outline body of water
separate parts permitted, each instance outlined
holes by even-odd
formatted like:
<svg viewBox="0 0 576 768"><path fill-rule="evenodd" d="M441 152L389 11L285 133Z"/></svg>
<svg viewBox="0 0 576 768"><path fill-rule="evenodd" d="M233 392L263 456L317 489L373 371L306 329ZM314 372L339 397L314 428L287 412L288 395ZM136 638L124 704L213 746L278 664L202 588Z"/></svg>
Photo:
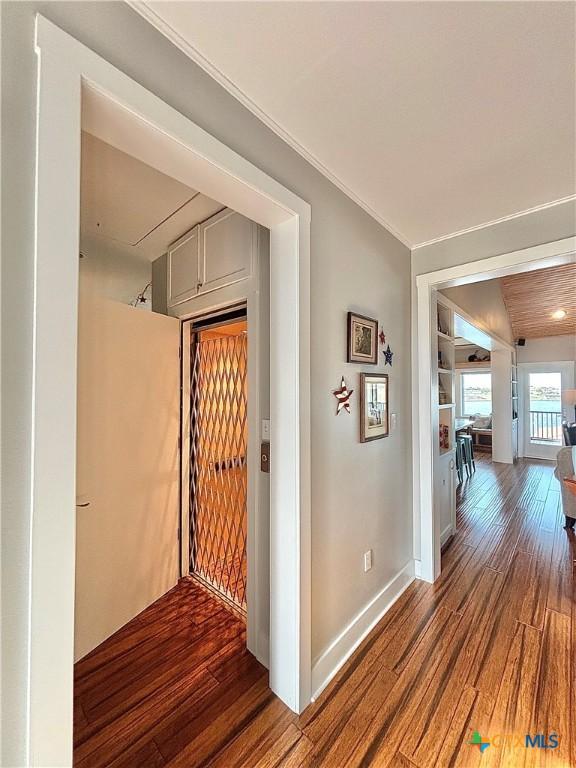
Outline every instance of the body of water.
<svg viewBox="0 0 576 768"><path fill-rule="evenodd" d="M561 412L561 401L550 401L552 400L541 401L533 400L530 405L532 411L549 412ZM490 401L483 400L473 401L468 400L467 403L467 409L471 414L490 415L492 411L492 406Z"/></svg>

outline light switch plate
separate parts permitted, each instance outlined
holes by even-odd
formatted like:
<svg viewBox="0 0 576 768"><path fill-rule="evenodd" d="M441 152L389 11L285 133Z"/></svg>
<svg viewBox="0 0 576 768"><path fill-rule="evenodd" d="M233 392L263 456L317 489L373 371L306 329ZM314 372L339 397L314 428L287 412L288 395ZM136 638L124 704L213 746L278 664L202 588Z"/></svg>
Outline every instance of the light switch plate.
<svg viewBox="0 0 576 768"><path fill-rule="evenodd" d="M371 549L364 553L364 572L365 572L369 571L372 567L372 551Z"/></svg>
<svg viewBox="0 0 576 768"><path fill-rule="evenodd" d="M397 415L393 412L390 417L390 428L392 432L396 429L397 421Z"/></svg>
<svg viewBox="0 0 576 768"><path fill-rule="evenodd" d="M261 440L270 440L270 419L263 419L261 427Z"/></svg>

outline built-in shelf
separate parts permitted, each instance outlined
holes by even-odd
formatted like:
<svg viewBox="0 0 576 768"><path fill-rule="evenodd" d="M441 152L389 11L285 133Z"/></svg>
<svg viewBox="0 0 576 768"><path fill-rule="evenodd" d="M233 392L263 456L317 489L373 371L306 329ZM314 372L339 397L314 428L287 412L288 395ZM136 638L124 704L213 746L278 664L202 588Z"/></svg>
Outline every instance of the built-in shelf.
<svg viewBox="0 0 576 768"><path fill-rule="evenodd" d="M439 430L438 439L438 455L444 457L453 453L455 444L454 416L455 412L455 355L454 332L454 315L452 308L442 303L442 299L438 296L437 307L437 323L436 338L437 358L436 371L438 407L437 413ZM451 487L452 481L451 471L444 458L441 472L446 472L445 479L449 481L448 486L443 484L443 488ZM455 500L450 498L450 505ZM451 402L443 402L447 400Z"/></svg>
<svg viewBox="0 0 576 768"><path fill-rule="evenodd" d="M465 361L456 362L456 369L476 369L481 368L486 369L491 367L491 360L485 361L475 361L471 362Z"/></svg>

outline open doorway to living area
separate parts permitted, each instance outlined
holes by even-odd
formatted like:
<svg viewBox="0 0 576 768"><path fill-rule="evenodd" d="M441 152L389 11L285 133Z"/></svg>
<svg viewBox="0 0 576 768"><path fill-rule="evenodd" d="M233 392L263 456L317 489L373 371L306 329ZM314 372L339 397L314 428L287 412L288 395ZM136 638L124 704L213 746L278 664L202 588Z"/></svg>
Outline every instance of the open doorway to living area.
<svg viewBox="0 0 576 768"><path fill-rule="evenodd" d="M489 448L493 464L510 464L533 457L555 462L563 443L571 442L572 402L576 356L576 260L572 244L557 242L467 265L417 277L420 356L432 362L429 380L426 371L420 371L419 416L430 420L432 448L432 499L422 481L431 465L425 449L419 449L423 572L433 579L440 571L440 549L449 536L448 521L458 528L450 488L461 486L466 473L457 473L459 463L470 464L468 479L472 479L478 454L487 455ZM458 451L463 437L474 454L461 457ZM544 401L546 416L534 416ZM546 374L555 381L541 382L537 374ZM459 322L466 323L465 330L456 330ZM473 335L478 333L484 334L485 342ZM430 311L430 326L425 322Z"/></svg>

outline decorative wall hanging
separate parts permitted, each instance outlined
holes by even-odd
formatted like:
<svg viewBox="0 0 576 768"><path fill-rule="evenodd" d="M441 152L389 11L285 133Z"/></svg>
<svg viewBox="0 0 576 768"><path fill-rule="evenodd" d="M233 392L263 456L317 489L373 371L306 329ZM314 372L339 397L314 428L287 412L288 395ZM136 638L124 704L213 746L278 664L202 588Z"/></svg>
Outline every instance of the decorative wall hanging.
<svg viewBox="0 0 576 768"><path fill-rule="evenodd" d="M347 362L351 362L377 364L378 360L378 348L377 344L378 330L378 321L352 312L348 312Z"/></svg>
<svg viewBox="0 0 576 768"><path fill-rule="evenodd" d="M353 390L348 390L344 377L342 375L341 383L341 387L333 392L338 402L336 415L338 415L343 408L350 414L350 398L353 393Z"/></svg>
<svg viewBox="0 0 576 768"><path fill-rule="evenodd" d="M386 336L383 329L381 329L379 335L379 340L382 347L382 352L385 358L384 365L389 364L388 365L392 366L392 361L393 353L390 348L389 343L385 349L384 346L386 343Z"/></svg>
<svg viewBox="0 0 576 768"><path fill-rule="evenodd" d="M387 374L371 374L361 373L360 378L361 389L360 398L360 442L366 442L389 436L389 379Z"/></svg>

